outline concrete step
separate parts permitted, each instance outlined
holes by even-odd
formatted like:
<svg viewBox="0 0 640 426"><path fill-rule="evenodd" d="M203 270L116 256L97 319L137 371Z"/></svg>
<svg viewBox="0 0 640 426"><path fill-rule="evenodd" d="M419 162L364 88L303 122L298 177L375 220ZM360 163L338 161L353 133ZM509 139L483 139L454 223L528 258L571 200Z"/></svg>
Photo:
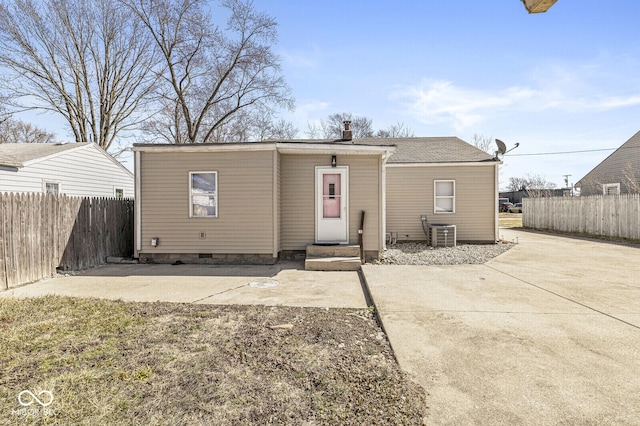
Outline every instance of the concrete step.
<svg viewBox="0 0 640 426"><path fill-rule="evenodd" d="M360 249L358 245L309 245L306 249L307 256L318 257L360 257Z"/></svg>
<svg viewBox="0 0 640 426"><path fill-rule="evenodd" d="M323 257L307 256L305 263L305 270L316 271L356 271L360 269L361 264L360 257L341 257L343 256Z"/></svg>

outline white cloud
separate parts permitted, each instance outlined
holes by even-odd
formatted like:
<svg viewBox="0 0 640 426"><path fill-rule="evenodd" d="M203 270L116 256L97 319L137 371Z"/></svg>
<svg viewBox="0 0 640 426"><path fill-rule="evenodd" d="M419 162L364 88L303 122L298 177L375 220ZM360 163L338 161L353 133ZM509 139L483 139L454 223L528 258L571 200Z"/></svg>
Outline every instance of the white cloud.
<svg viewBox="0 0 640 426"><path fill-rule="evenodd" d="M434 123L451 123L456 130L460 131L480 122L499 111L536 96L536 92L528 88L522 87L513 87L498 91L491 92L483 90L455 86L452 82L440 80L425 80L420 85L409 87L401 87L395 90L392 95L392 99L405 100L410 114L414 116L420 121L427 124Z"/></svg>
<svg viewBox="0 0 640 426"><path fill-rule="evenodd" d="M640 105L640 94L638 95L633 95L625 97L612 97L604 98L600 104L595 106L606 110Z"/></svg>
<svg viewBox="0 0 640 426"><path fill-rule="evenodd" d="M464 131L490 118L514 112L542 112L548 110L562 111L567 113L602 112L622 108L640 106L640 87L632 93L613 96L602 94L598 85L590 85L574 74L572 81L568 72L555 69L548 76L546 80L539 80L537 87L515 86L492 91L455 85L453 82L441 80L425 80L414 86L396 87L390 96L392 100L403 102L408 113L424 124L444 124L449 125L458 132Z"/></svg>

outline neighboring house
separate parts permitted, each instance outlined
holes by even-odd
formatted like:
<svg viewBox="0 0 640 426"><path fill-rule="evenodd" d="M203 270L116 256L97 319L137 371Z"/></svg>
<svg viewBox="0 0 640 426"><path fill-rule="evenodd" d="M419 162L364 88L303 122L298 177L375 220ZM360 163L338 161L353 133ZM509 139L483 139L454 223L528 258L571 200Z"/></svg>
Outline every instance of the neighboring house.
<svg viewBox="0 0 640 426"><path fill-rule="evenodd" d="M581 196L596 195L611 195L631 193L636 193L640 192L640 131L639 131L574 185L580 189Z"/></svg>
<svg viewBox="0 0 640 426"><path fill-rule="evenodd" d="M0 192L19 192L65 194L71 196L82 196L128 198L134 198L134 178L131 172L96 144L92 143L52 143L34 144L0 144Z"/></svg>
<svg viewBox="0 0 640 426"><path fill-rule="evenodd" d="M533 197L559 197L572 196L572 192L571 188L554 188L550 189L521 190L517 191L504 191L499 193L500 198L508 198L510 203L522 203L524 198Z"/></svg>
<svg viewBox="0 0 640 426"><path fill-rule="evenodd" d="M347 133L340 141L300 141L183 145L134 144L136 179L136 235L135 256L149 262L231 262L272 263L281 256L304 251L307 246L315 244L358 244L361 210L366 213L363 234L364 248L367 258L376 258L385 247L386 233L398 234L398 239L425 240L420 216L426 215L430 223L444 223L458 225L458 240L495 242L498 234L496 206L497 198L497 160L457 138L368 139L350 140Z"/></svg>

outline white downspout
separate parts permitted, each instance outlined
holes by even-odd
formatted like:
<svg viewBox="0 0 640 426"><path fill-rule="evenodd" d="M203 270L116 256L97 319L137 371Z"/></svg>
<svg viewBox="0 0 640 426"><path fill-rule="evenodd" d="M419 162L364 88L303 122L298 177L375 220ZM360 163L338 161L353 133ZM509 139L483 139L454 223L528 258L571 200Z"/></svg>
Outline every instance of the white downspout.
<svg viewBox="0 0 640 426"><path fill-rule="evenodd" d="M278 170L278 160L279 153L274 143L272 170L273 185L272 190L273 195L272 202L273 221L272 225L273 227L273 251L272 255L275 260L278 256L279 238L280 233L279 230L279 216L280 212L278 188L279 184L278 179L279 179Z"/></svg>
<svg viewBox="0 0 640 426"><path fill-rule="evenodd" d="M380 215L382 223L382 232L380 238L380 245L383 251L387 250L386 243L386 164L389 157L391 153L387 152L381 157L381 211Z"/></svg>
<svg viewBox="0 0 640 426"><path fill-rule="evenodd" d="M494 226L495 232L494 239L497 243L499 240L499 215L498 211L499 191L499 166L502 162L496 162L494 169L495 178L494 180L495 184L494 199L494 207L495 221Z"/></svg>
<svg viewBox="0 0 640 426"><path fill-rule="evenodd" d="M137 252L136 255L139 255L139 250L140 252L142 247L141 236L142 232L141 231L141 184L140 155L140 151L135 151L134 171L135 175L135 199L136 241L136 248Z"/></svg>

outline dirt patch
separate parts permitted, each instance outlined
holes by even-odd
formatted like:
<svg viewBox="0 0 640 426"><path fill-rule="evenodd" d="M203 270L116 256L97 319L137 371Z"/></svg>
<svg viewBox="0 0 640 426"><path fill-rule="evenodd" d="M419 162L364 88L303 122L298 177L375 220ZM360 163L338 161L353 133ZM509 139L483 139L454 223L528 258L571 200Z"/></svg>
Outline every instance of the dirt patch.
<svg viewBox="0 0 640 426"><path fill-rule="evenodd" d="M408 380L395 361L386 338L369 310L175 304L163 303L131 303L50 296L33 299L0 299L0 321L3 331L0 335L0 425L26 421L35 424L274 424L421 424L424 408L424 391ZM36 404L26 409L18 401L18 394L23 390L52 392L54 400L46 409Z"/></svg>

